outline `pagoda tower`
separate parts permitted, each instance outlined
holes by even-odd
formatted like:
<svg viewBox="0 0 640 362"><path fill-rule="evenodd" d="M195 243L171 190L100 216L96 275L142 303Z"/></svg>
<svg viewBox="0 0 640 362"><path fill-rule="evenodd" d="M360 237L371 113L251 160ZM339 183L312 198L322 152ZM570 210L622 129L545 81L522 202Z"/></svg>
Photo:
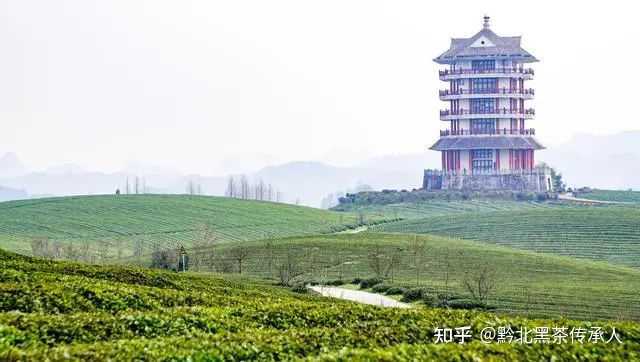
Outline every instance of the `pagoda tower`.
<svg viewBox="0 0 640 362"><path fill-rule="evenodd" d="M535 130L526 124L535 117L535 109L527 107L527 101L533 99L535 91L526 87L526 82L534 77L534 71L525 65L539 61L521 47L521 37L500 37L490 29L489 17L485 16L482 30L470 38L453 38L449 49L433 60L439 64L446 65L447 69L438 71L440 80L447 83L447 89L438 91L440 99L448 103L449 108L440 111L440 120L449 126L440 131L440 139L429 149L441 152L442 171L425 170L424 189L463 189L480 190L503 189L533 191L549 191L548 171L535 167L535 151L545 148L535 139Z"/></svg>

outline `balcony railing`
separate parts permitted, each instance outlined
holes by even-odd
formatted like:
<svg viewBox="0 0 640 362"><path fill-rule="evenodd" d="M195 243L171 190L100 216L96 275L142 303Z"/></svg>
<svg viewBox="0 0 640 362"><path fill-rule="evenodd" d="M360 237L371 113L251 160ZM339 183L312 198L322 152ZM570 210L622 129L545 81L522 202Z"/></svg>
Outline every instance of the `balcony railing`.
<svg viewBox="0 0 640 362"><path fill-rule="evenodd" d="M457 116L477 114L481 115L498 114L505 114L528 115L535 116L535 109L511 109L504 108L500 109L494 109L473 111L466 109L460 109L456 111L452 111L448 109L444 110L440 110L440 117L451 116Z"/></svg>
<svg viewBox="0 0 640 362"><path fill-rule="evenodd" d="M447 96L465 95L486 94L504 94L527 95L534 95L535 93L534 89L521 89L499 88L489 89L475 90L473 89L469 90L465 89L461 89L453 91L449 90L440 90L439 93L440 97Z"/></svg>
<svg viewBox="0 0 640 362"><path fill-rule="evenodd" d="M516 135L535 136L535 129L532 128L528 129L510 129L504 128L502 129L478 130L469 129L451 130L440 130L440 137L457 136L489 136L512 135Z"/></svg>
<svg viewBox="0 0 640 362"><path fill-rule="evenodd" d="M440 77L451 75L484 74L519 74L534 75L534 70L531 68L497 68L493 69L460 69L450 70L448 69L439 71Z"/></svg>

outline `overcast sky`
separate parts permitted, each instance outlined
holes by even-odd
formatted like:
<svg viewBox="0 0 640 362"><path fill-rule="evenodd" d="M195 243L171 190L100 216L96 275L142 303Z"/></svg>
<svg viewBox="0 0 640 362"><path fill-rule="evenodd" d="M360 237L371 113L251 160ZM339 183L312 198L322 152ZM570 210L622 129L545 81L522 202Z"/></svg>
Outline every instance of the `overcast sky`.
<svg viewBox="0 0 640 362"><path fill-rule="evenodd" d="M1 0L0 115L0 152L15 151L31 169L71 162L106 171L114 171L135 160L189 172L219 174L245 167L292 160L320 160L346 164L365 157L393 153L425 152L446 125L438 120L438 110L446 105L437 98L438 89L444 88L432 59L448 48L451 37L469 37L481 29L483 14L491 15L492 29L501 36L523 35L523 47L538 58L535 81L537 118L528 124L538 130L538 138L549 146L567 141L576 131L598 134L640 129L636 110L640 72L638 68L640 31L636 1L587 2L447 1L207 1Z"/></svg>

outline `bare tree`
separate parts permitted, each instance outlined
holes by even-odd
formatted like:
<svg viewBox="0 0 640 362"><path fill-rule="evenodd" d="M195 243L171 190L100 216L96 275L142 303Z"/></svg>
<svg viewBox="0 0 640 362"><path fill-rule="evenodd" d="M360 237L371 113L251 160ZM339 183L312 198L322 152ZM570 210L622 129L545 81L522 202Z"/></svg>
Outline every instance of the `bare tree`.
<svg viewBox="0 0 640 362"><path fill-rule="evenodd" d="M267 200L269 201L273 201L274 193L273 187L272 184L269 183L267 187Z"/></svg>
<svg viewBox="0 0 640 362"><path fill-rule="evenodd" d="M138 176L136 176L135 179L134 188L134 192L135 194L139 194L140 188L140 181Z"/></svg>
<svg viewBox="0 0 640 362"><path fill-rule="evenodd" d="M369 267L374 274L378 278L382 278L384 274L385 270L386 261L385 259L387 258L384 254L379 242L376 242L373 249L369 252L367 256L367 260Z"/></svg>
<svg viewBox="0 0 640 362"><path fill-rule="evenodd" d="M137 258L141 257L143 255L144 249L144 244L142 240L138 239L137 238L134 242L133 252L133 256Z"/></svg>
<svg viewBox="0 0 640 362"><path fill-rule="evenodd" d="M40 238L32 238L31 243L32 255L36 257L44 257L42 258L50 257L49 252L49 241L47 237L42 237Z"/></svg>
<svg viewBox="0 0 640 362"><path fill-rule="evenodd" d="M230 176L228 180L226 192L225 191L226 196L233 198L237 196L237 192L234 178L232 177L234 176Z"/></svg>
<svg viewBox="0 0 640 362"><path fill-rule="evenodd" d="M240 194L242 199L249 199L250 195L250 188L249 183L246 176L242 175L240 179Z"/></svg>
<svg viewBox="0 0 640 362"><path fill-rule="evenodd" d="M496 286L496 269L488 264L481 266L467 272L463 281L463 284L474 300L481 304L486 304L488 298L494 290Z"/></svg>
<svg viewBox="0 0 640 362"><path fill-rule="evenodd" d="M298 259L296 255L294 255L293 250L289 249L287 252L286 258L282 262L277 265L277 268L280 284L284 286L290 286L292 281L297 277L303 274L305 274L299 264Z"/></svg>
<svg viewBox="0 0 640 362"><path fill-rule="evenodd" d="M98 242L98 256L100 260L101 263L105 263L108 258L109 258L110 250L110 243L111 242L102 240Z"/></svg>
<svg viewBox="0 0 640 362"><path fill-rule="evenodd" d="M229 251L229 253L230 257L237 262L238 268L238 273L242 275L243 267L242 269L243 263L247 258L249 256L249 252L250 252L248 248L243 246L238 246L233 248Z"/></svg>
<svg viewBox="0 0 640 362"><path fill-rule="evenodd" d="M130 187L129 182L129 178L127 175L126 180L126 184L125 188L127 196L129 193L130 195Z"/></svg>
<svg viewBox="0 0 640 362"><path fill-rule="evenodd" d="M81 259L86 262L90 262L91 258L91 245L89 241L85 239L81 243L79 250L79 254Z"/></svg>
<svg viewBox="0 0 640 362"><path fill-rule="evenodd" d="M276 196L275 194L276 200L274 201L278 202L282 202L283 198L283 193L279 191L276 191Z"/></svg>
<svg viewBox="0 0 640 362"><path fill-rule="evenodd" d="M390 258L388 258L387 267L386 266L385 277L386 277L390 276L391 280L392 284L393 283L396 270L398 269L401 263L403 250L402 248L396 248L393 253L392 253Z"/></svg>
<svg viewBox="0 0 640 362"><path fill-rule="evenodd" d="M426 251L426 241L423 239L418 239L417 234L409 244L409 249L413 259L415 270L416 285L419 285L420 281L421 273L423 267L424 259Z"/></svg>
<svg viewBox="0 0 640 362"><path fill-rule="evenodd" d="M79 254L73 243L73 241L69 241L68 244L64 246L64 256L66 259L73 260L78 260Z"/></svg>

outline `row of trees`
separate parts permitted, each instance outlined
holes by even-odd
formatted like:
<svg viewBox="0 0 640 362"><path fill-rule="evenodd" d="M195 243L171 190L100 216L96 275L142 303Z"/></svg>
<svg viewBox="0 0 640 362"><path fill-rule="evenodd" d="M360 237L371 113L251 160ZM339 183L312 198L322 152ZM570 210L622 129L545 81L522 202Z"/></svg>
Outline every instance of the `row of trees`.
<svg viewBox="0 0 640 362"><path fill-rule="evenodd" d="M278 190L270 183L266 183L261 179L252 185L245 175L241 175L238 180L232 176L229 177L225 193L225 196L233 198L258 200L265 201L269 201L282 202L283 198L283 193Z"/></svg>
<svg viewBox="0 0 640 362"><path fill-rule="evenodd" d="M103 240L90 242L86 240L80 241L69 241L51 240L45 237L41 237L32 239L30 244L33 256L51 259L81 261L91 263L103 263L115 258L119 259L125 256L123 241L114 240L108 241Z"/></svg>

